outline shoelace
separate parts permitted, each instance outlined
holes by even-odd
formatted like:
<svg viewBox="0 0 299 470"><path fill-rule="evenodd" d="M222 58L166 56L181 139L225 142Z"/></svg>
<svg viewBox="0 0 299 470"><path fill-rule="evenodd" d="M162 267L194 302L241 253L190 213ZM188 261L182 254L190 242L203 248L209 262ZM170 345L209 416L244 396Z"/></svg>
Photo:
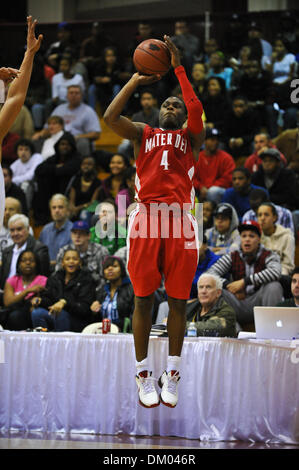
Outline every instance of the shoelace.
<svg viewBox="0 0 299 470"><path fill-rule="evenodd" d="M179 376L179 372L177 370L174 375L168 374L167 375L167 387L169 392L173 394L176 394L177 388L177 383L180 378Z"/></svg>
<svg viewBox="0 0 299 470"><path fill-rule="evenodd" d="M143 386L145 393L147 394L151 393L155 391L154 383L157 379L151 376L145 377L139 375L140 380Z"/></svg>

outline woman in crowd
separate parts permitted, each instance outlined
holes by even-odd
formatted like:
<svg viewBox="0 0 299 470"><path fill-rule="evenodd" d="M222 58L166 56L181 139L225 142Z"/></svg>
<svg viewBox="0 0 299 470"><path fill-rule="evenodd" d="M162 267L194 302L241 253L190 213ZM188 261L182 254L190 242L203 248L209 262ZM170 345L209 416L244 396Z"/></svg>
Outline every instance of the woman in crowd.
<svg viewBox="0 0 299 470"><path fill-rule="evenodd" d="M129 167L129 163L127 159L124 155L117 153L112 156L110 161L109 168L111 173L109 177L104 180L102 184L105 194L105 198L111 198L115 199L116 196L120 190L126 188L125 179L124 180L125 170Z"/></svg>
<svg viewBox="0 0 299 470"><path fill-rule="evenodd" d="M48 280L46 286L46 290L36 299L35 308L31 313L33 327L43 327L53 331L67 331L80 332L89 324L95 321L94 316L90 310L90 306L95 297L95 286L91 274L87 271L81 269L81 262L79 253L74 249L68 249L64 254L62 262L62 268L51 275Z"/></svg>
<svg viewBox="0 0 299 470"><path fill-rule="evenodd" d="M36 300L44 290L48 278L40 274L39 260L35 253L29 250L24 250L19 256L17 261L16 270L17 274L7 279L4 288L3 301L5 308L7 318L3 326L10 330L24 330L32 327L30 312L35 304Z"/></svg>
<svg viewBox="0 0 299 470"><path fill-rule="evenodd" d="M206 117L206 126L212 128L217 128L220 132L223 131L223 126L228 113L230 109L230 102L227 93L225 82L221 77L216 77L212 76L207 80L206 87L206 92L205 92L202 100Z"/></svg>
<svg viewBox="0 0 299 470"><path fill-rule="evenodd" d="M281 38L277 38L274 43L274 47L271 59L266 56L263 57L262 64L266 70L270 71L272 75L274 84L282 84L292 79L295 69L296 59L295 55L288 51L288 43Z"/></svg>
<svg viewBox="0 0 299 470"><path fill-rule="evenodd" d="M82 159L80 171L72 180L70 183L70 187L69 196L72 220L82 219L86 220L90 223L92 212L87 213L87 208L95 201L102 201L104 198L104 192L101 186L101 182L97 177L96 166L95 159L91 156L87 156Z"/></svg>
<svg viewBox="0 0 299 470"><path fill-rule="evenodd" d="M125 318L131 318L134 307L134 293L132 285L127 275L124 263L121 259L114 256L108 256L103 263L103 270L106 281L105 285L97 294L96 298L97 300L92 303L91 310L96 314L100 315L101 319L108 318L110 319L112 323L117 325L121 331L123 331Z"/></svg>
<svg viewBox="0 0 299 470"><path fill-rule="evenodd" d="M34 218L39 225L43 225L49 221L49 200L53 194L58 193L64 194L72 177L80 170L81 156L77 149L76 141L73 135L69 132L65 132L55 145L55 154L39 165L35 171L35 180L37 184L37 192L35 192L33 202Z"/></svg>

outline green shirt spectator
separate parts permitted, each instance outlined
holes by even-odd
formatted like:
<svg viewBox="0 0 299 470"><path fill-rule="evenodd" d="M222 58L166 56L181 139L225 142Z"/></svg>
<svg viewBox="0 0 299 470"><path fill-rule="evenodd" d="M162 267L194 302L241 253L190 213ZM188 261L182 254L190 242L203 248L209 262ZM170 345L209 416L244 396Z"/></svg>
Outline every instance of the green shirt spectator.
<svg viewBox="0 0 299 470"><path fill-rule="evenodd" d="M98 236L96 226L90 228L90 234L91 232L90 241L99 244L107 248L108 252L112 255L119 249L126 246L126 238L127 234L125 228L121 226L117 227L116 225L115 235L108 236L104 237Z"/></svg>

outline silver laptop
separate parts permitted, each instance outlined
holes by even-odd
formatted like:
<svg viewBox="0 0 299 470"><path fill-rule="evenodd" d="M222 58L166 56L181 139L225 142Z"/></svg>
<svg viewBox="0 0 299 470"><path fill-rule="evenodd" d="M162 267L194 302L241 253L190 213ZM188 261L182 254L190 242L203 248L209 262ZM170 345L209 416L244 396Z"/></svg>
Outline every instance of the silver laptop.
<svg viewBox="0 0 299 470"><path fill-rule="evenodd" d="M290 340L299 338L299 307L254 307L254 319L257 339L277 339Z"/></svg>

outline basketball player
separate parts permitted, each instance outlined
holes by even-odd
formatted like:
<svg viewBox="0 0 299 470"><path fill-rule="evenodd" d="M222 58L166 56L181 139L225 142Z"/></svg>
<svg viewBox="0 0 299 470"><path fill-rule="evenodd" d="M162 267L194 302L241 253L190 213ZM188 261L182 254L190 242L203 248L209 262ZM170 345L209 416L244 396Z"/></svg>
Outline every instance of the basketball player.
<svg viewBox="0 0 299 470"><path fill-rule="evenodd" d="M39 35L38 40L35 36L35 27L37 22L36 20L32 21L32 17L30 15L27 19L27 48L21 65L19 70L11 68L0 68L0 79L4 81L5 87L11 82L12 82L9 88L6 100L0 112L0 228L2 227L3 221L5 202L5 194L3 173L1 168L2 154L1 150L3 139L11 127L20 111L24 103L31 75L34 57L40 46L43 36Z"/></svg>
<svg viewBox="0 0 299 470"><path fill-rule="evenodd" d="M180 229L187 218L192 217L188 210L182 210L186 204L190 209L194 192L192 183L194 164L205 136L202 119L202 105L196 96L181 64L178 50L168 36L163 36L171 54L171 63L181 87L184 102L176 97L169 97L161 106L159 117L160 128L152 128L143 123L133 122L125 117L121 113L130 97L139 85L147 85L161 78L159 75L145 76L135 73L110 104L105 113L104 120L111 129L119 135L133 142L136 161L136 178L135 183L137 208L130 214L128 236L128 269L135 293L135 308L133 316L133 330L137 372L136 378L140 404L149 408L158 406L161 398L162 403L170 407L176 406L178 398L178 388L180 357L184 339L186 319L185 314L186 301L189 297L191 285L197 266L197 251L195 220L191 221L191 235L185 236L182 229L180 237L175 238L175 231L179 223ZM169 339L169 353L166 370L159 379L159 384L162 388L160 399L155 387L147 358L149 338L152 322L151 314L154 300L154 292L160 285L163 273L165 288L168 296L169 312L167 328ZM173 211L162 210L159 214L155 214L151 207L162 203L168 208L175 203L181 210ZM163 238L162 233L167 218L169 225L169 237ZM188 114L187 127L183 126L187 118L186 107ZM151 237L152 231L157 233L156 238Z"/></svg>

